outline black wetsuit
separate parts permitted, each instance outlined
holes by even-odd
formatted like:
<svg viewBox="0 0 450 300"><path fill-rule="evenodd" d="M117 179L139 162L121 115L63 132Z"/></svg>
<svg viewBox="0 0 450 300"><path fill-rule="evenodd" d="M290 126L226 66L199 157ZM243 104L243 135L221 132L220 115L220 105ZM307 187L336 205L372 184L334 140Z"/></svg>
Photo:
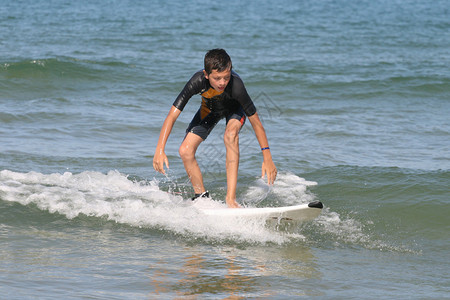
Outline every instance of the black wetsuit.
<svg viewBox="0 0 450 300"><path fill-rule="evenodd" d="M206 139L209 134L214 127L222 118L226 118L227 124L230 119L238 119L242 125L245 121L245 116L251 116L256 113L256 109L246 90L243 82L236 72L232 71L230 81L223 92L219 92L211 87L208 79L206 79L202 69L192 76L174 102L173 105L181 111L193 95L200 94L202 98L201 106L188 127L186 133L191 132L199 135L202 139Z"/></svg>

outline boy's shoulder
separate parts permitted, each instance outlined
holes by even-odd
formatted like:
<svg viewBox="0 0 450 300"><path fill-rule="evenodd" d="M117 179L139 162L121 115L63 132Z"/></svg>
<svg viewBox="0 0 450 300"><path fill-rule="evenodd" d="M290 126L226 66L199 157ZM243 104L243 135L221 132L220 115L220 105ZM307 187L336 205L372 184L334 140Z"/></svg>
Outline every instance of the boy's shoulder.
<svg viewBox="0 0 450 300"><path fill-rule="evenodd" d="M246 87L244 87L244 83L243 81L239 75L239 74L232 70L232 74L230 82L234 88L238 89L242 89Z"/></svg>
<svg viewBox="0 0 450 300"><path fill-rule="evenodd" d="M194 73L186 84L184 88L184 91L189 91L193 93L191 94L196 94L208 88L209 82L206 78L203 72L203 70L199 70Z"/></svg>

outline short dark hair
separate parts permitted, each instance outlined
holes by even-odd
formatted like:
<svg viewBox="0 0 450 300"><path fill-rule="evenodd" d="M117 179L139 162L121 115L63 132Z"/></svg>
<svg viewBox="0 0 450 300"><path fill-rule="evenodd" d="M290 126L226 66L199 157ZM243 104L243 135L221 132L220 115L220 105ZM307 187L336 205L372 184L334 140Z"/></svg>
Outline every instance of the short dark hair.
<svg viewBox="0 0 450 300"><path fill-rule="evenodd" d="M230 56L227 53L224 49L220 49L218 48L216 49L212 49L207 52L204 59L204 68L207 74L211 74L213 70L218 70L216 71L221 72L232 69L232 64Z"/></svg>

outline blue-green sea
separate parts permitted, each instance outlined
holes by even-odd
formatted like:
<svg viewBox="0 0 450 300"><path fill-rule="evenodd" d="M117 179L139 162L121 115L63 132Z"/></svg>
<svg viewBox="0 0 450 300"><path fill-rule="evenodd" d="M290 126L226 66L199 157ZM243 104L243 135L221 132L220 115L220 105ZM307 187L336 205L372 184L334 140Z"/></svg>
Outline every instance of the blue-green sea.
<svg viewBox="0 0 450 300"><path fill-rule="evenodd" d="M0 0L0 299L442 299L450 298L450 1L403 0L231 1L57 0ZM153 171L152 161L161 126L173 102L189 78L202 67L204 54L213 47L226 49L257 108L265 128L278 174L277 181L269 188L261 178L262 155L249 121L240 132L240 166L237 195L239 204L250 207L285 206L321 200L325 206L321 215L311 223L270 225L261 220L229 220L204 216L189 202L193 192L177 151L187 126L200 104L199 95L192 98L175 124L166 148L170 166L166 176ZM212 201L223 202L226 194L225 149L222 141L225 124L222 120L196 153Z"/></svg>

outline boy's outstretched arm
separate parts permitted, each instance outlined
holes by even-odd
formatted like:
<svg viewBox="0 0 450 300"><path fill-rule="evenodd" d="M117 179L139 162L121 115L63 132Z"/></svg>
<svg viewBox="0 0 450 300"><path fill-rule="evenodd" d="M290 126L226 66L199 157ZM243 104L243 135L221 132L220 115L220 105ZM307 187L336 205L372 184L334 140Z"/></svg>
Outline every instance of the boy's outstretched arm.
<svg viewBox="0 0 450 300"><path fill-rule="evenodd" d="M172 106L162 126L158 142L153 160L153 166L155 170L165 175L164 164L169 168L169 164L168 159L165 153L165 146L174 124L181 112L182 111L173 106Z"/></svg>
<svg viewBox="0 0 450 300"><path fill-rule="evenodd" d="M276 178L277 172L276 166L273 162L271 154L270 149L268 149L269 146L265 130L261 122L257 113L250 116L248 118L253 128L258 141L260 145L261 149L266 149L262 151L263 156L262 173L262 177L267 176L268 184L273 184Z"/></svg>

